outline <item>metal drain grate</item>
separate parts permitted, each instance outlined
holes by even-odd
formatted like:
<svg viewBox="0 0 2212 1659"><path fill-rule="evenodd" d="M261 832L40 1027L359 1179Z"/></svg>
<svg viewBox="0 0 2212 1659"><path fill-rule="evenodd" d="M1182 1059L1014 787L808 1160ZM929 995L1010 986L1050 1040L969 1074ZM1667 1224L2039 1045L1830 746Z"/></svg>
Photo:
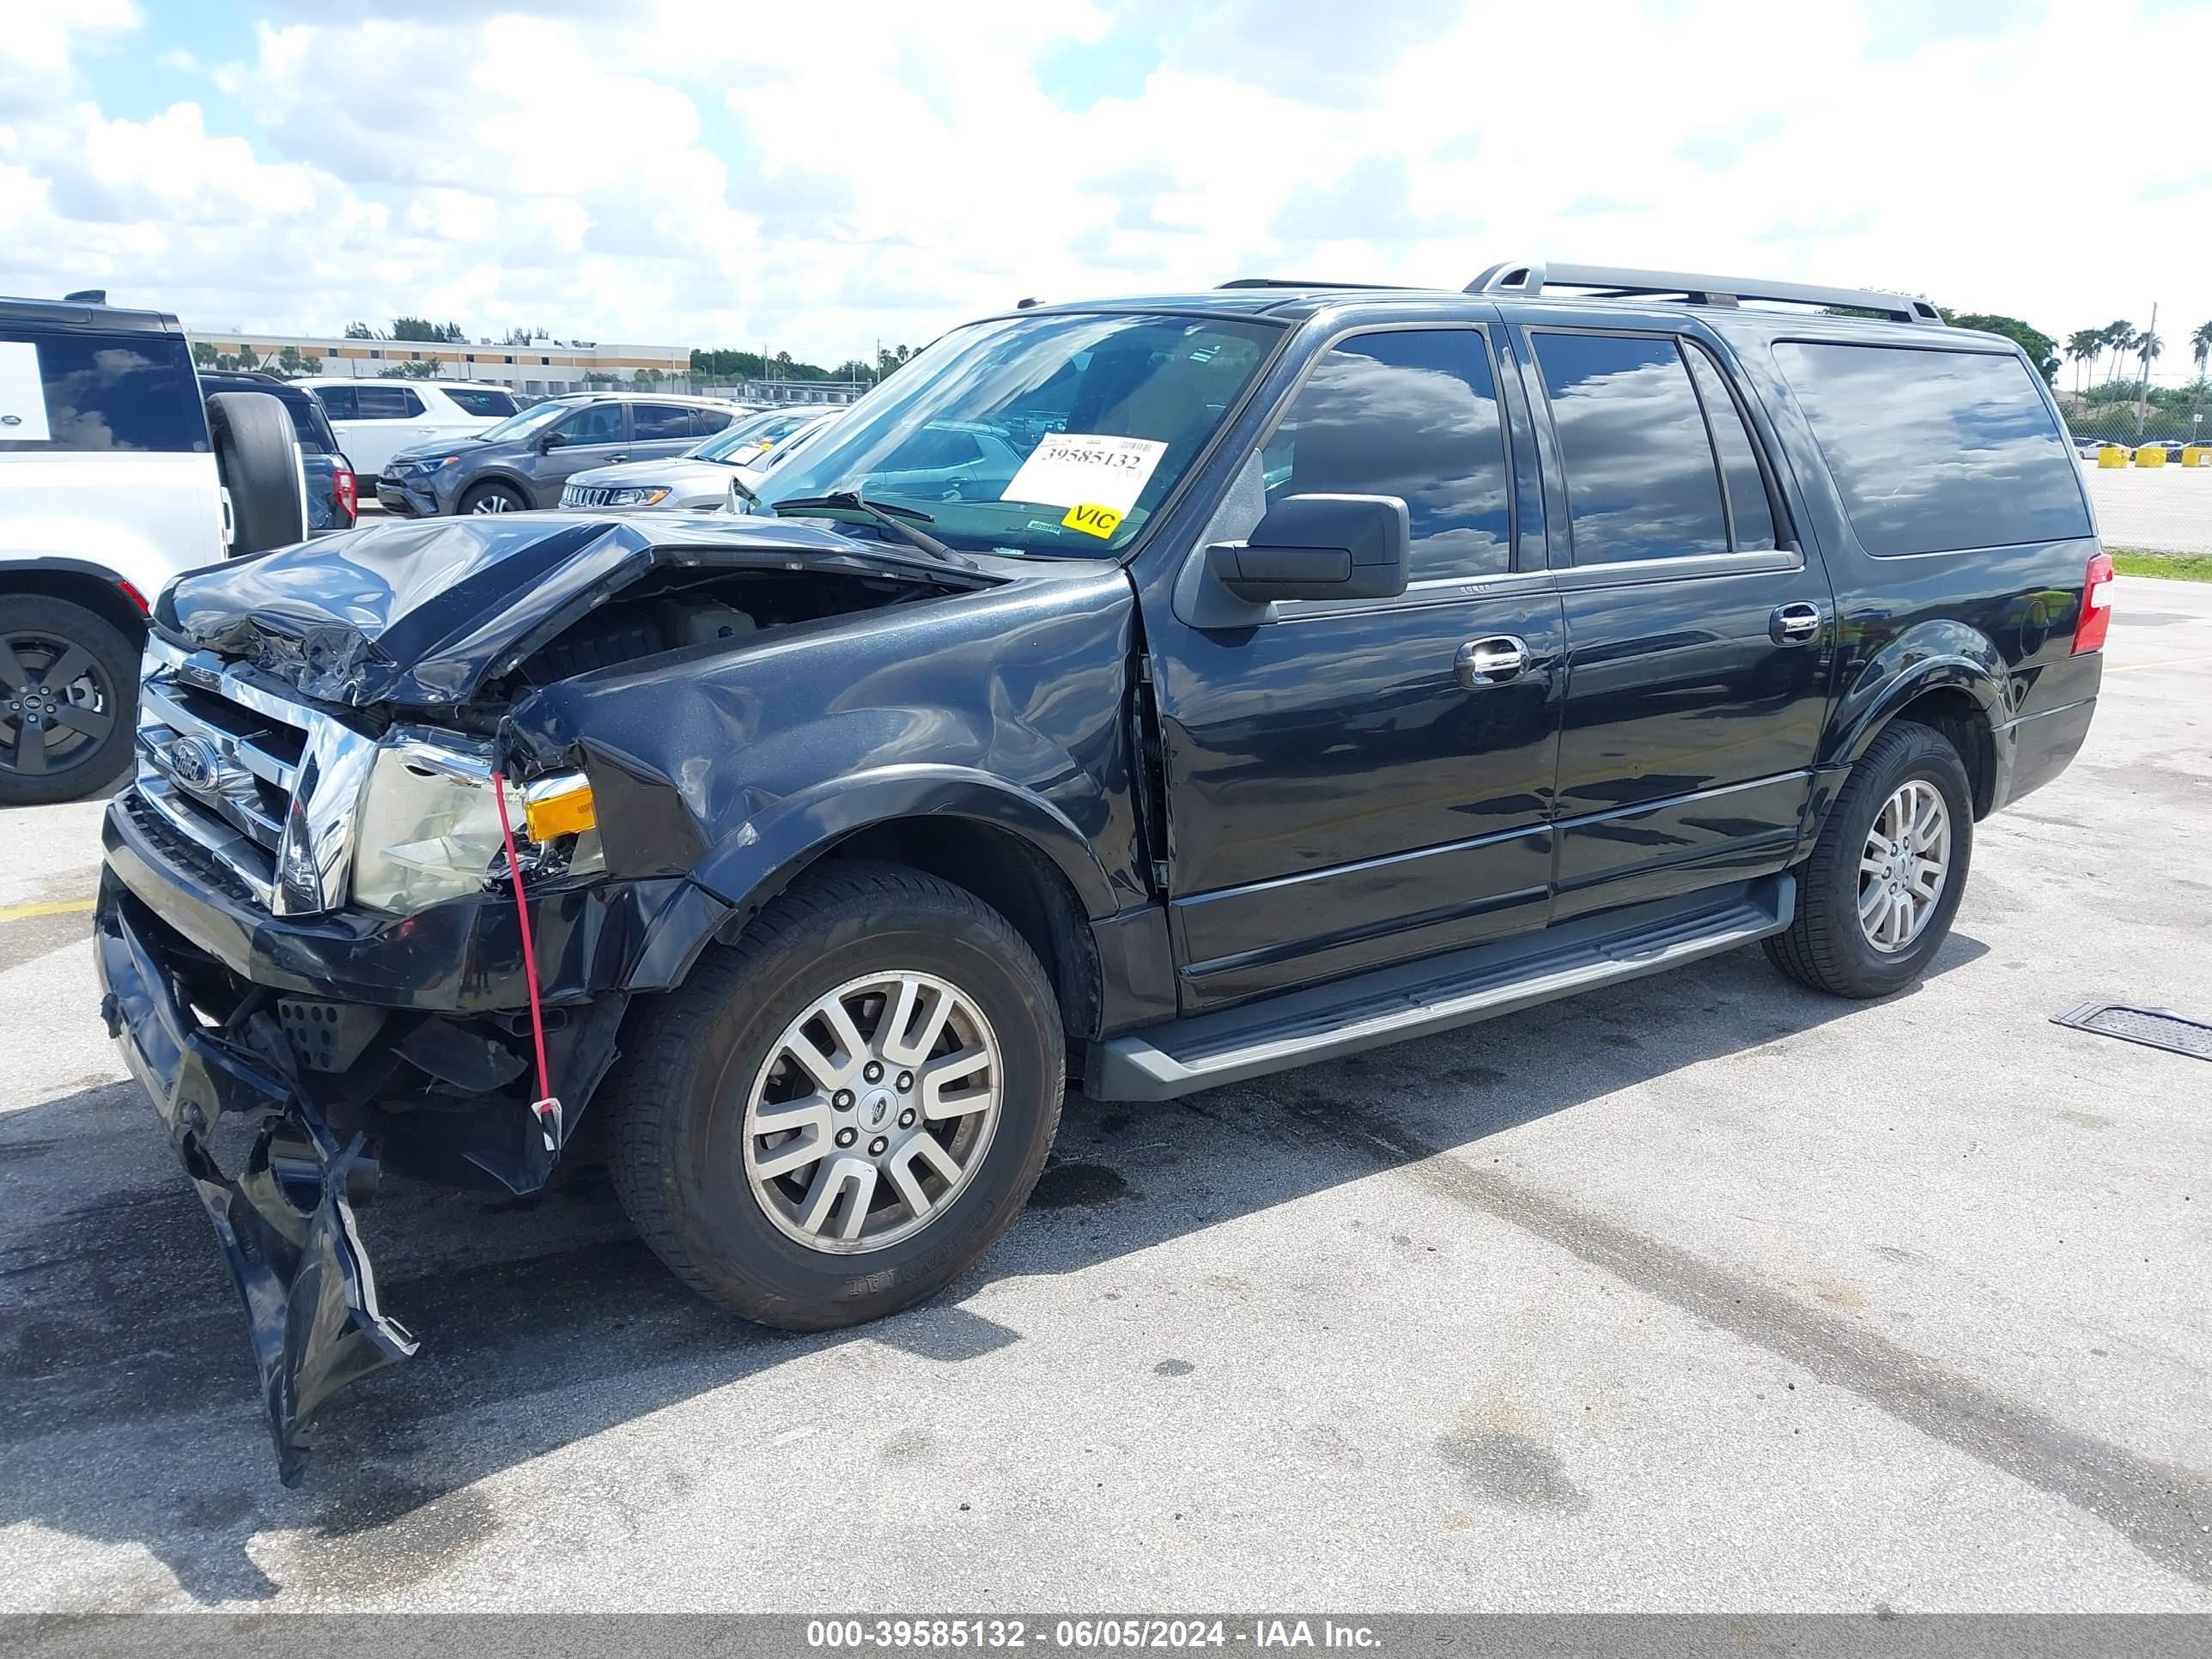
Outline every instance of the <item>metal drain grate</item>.
<svg viewBox="0 0 2212 1659"><path fill-rule="evenodd" d="M2212 1061L2212 1024L2186 1018L2168 1010L2140 1008L2118 1004L2087 1002L2053 1018L2053 1023Z"/></svg>

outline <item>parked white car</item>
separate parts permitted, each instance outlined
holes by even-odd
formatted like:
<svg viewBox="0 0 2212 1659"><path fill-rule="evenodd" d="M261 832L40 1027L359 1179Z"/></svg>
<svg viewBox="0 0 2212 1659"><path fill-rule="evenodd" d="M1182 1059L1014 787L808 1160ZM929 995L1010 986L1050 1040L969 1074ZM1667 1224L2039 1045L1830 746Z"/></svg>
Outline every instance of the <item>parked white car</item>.
<svg viewBox="0 0 2212 1659"><path fill-rule="evenodd" d="M738 422L679 456L617 464L579 472L567 481L560 501L562 507L620 511L653 507L675 510L718 510L729 506L732 477L750 489L777 461L845 411L840 408L770 411Z"/></svg>
<svg viewBox="0 0 2212 1659"><path fill-rule="evenodd" d="M499 386L380 378L364 380L322 378L298 381L320 401L355 471L365 484L384 474L392 456L401 450L450 438L474 435L517 412L520 406L511 392Z"/></svg>
<svg viewBox="0 0 2212 1659"><path fill-rule="evenodd" d="M59 302L0 298L0 807L61 801L88 794L121 773L139 738L136 713L146 614L172 577L236 553L258 552L304 540L310 530L303 464L291 414L276 396L253 389L203 390L184 331L173 314L110 307L90 291Z"/></svg>

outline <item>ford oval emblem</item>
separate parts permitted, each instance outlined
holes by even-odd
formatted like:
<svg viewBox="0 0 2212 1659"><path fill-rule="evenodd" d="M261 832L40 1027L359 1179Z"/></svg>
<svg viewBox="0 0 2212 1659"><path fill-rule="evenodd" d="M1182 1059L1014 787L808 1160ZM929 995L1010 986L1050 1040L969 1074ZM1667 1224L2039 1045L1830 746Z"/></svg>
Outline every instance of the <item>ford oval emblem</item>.
<svg viewBox="0 0 2212 1659"><path fill-rule="evenodd" d="M162 750L167 769L178 782L192 790L210 790L219 783L222 759L212 743L197 736L179 736L173 738Z"/></svg>

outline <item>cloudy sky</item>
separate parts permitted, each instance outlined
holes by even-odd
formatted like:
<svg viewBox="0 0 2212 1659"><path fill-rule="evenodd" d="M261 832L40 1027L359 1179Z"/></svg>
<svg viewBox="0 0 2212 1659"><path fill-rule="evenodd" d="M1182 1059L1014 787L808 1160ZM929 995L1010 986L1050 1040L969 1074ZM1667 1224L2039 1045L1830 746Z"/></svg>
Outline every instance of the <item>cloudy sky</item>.
<svg viewBox="0 0 2212 1659"><path fill-rule="evenodd" d="M2212 316L2212 152L2189 135L2212 88L2212 0L1862 0L1856 4L1481 4L1465 0L939 0L935 4L702 0L27 0L0 33L0 292L42 295L89 284L202 325L321 332L405 311L460 321L474 337L526 324L567 338L776 348L832 363L1016 301L1209 285L1241 272L1459 285L1493 258L1534 256L1799 277L1922 292L1957 308L2019 314L2053 335L2159 311L2162 380L2188 375L2187 334Z"/></svg>

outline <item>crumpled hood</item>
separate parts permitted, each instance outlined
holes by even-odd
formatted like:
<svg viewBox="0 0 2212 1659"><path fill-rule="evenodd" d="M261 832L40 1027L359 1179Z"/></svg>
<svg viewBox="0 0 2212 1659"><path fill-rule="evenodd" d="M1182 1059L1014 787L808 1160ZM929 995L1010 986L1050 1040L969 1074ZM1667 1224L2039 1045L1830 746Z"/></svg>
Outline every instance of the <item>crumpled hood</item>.
<svg viewBox="0 0 2212 1659"><path fill-rule="evenodd" d="M153 610L156 629L175 645L246 659L313 699L356 705L380 702L433 706L467 702L485 678L504 672L603 599L662 566L784 566L799 558L817 568L943 579L951 587L988 584L930 557L842 535L824 522L721 514L633 521L596 515L544 513L389 522L189 573L166 588Z"/></svg>

